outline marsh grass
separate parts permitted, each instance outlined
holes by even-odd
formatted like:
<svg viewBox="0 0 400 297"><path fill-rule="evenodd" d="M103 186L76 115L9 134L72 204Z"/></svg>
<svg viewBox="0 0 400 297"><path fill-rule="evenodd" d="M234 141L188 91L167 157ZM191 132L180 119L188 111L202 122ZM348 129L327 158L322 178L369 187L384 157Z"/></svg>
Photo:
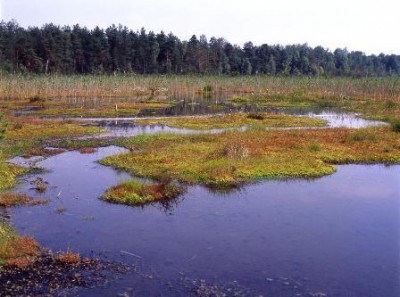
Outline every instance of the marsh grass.
<svg viewBox="0 0 400 297"><path fill-rule="evenodd" d="M80 263L81 262L81 258L79 254L70 252L71 251L66 251L68 252L57 254L54 259L55 261L55 263L62 265L76 265Z"/></svg>
<svg viewBox="0 0 400 297"><path fill-rule="evenodd" d="M389 100L384 103L384 108L387 109L395 109L397 105L397 103L392 100Z"/></svg>
<svg viewBox="0 0 400 297"><path fill-rule="evenodd" d="M153 96L162 95L177 96L181 95L185 96L199 92L214 93L235 93L239 96L247 94L254 94L268 96L280 99L284 97L293 98L297 100L303 100L309 98L334 98L341 99L354 98L363 99L370 98L377 101L398 99L400 90L398 77L352 79L346 78L328 78L251 76L241 77L215 76L180 76L110 75L82 76L74 75L70 76L54 75L50 76L24 75L15 75L1 74L0 87L0 99L51 98L91 98L112 97Z"/></svg>
<svg viewBox="0 0 400 297"><path fill-rule="evenodd" d="M33 263L35 259L40 253L39 246L31 237L18 236L11 227L1 222L0 223L0 270L2 266L10 266L23 268L28 266Z"/></svg>
<svg viewBox="0 0 400 297"><path fill-rule="evenodd" d="M134 120L137 123L143 125L148 125L163 124L171 127L184 128L196 130L223 129L226 128L238 128L243 126L262 127L318 127L323 126L327 123L322 120L313 118L301 117L279 114L260 113L254 114L250 113L234 113L230 114L224 114L208 116L180 117L168 117L151 119L151 118Z"/></svg>
<svg viewBox="0 0 400 297"><path fill-rule="evenodd" d="M42 199L33 199L28 196L24 194L15 193L11 192L6 192L4 193L0 193L0 206L3 207L10 207L22 205L27 205L31 206L40 205L48 203L48 200Z"/></svg>
<svg viewBox="0 0 400 297"><path fill-rule="evenodd" d="M249 76L243 77L211 76L139 76L131 75L65 76L54 75L50 76L20 75L12 75L0 74L0 106L16 107L16 101L27 100L36 96L46 99L46 101L33 103L40 105L51 105L58 106L60 101L47 99L62 98L73 98L80 102L84 98L88 102L94 101L98 98L142 98L147 103L149 99L163 102L171 100L190 99L201 93L207 94L207 98L227 98L238 104L254 103L266 106L301 107L333 107L345 110L350 110L364 113L369 116L384 118L400 118L400 79L396 77L351 79L350 78L294 77ZM114 106L110 106L107 112L115 113ZM53 112L58 113L57 108Z"/></svg>
<svg viewBox="0 0 400 297"><path fill-rule="evenodd" d="M82 147L77 150L82 154L91 154L97 152L97 149L93 147Z"/></svg>
<svg viewBox="0 0 400 297"><path fill-rule="evenodd" d="M244 141L240 140L238 141L234 141L230 143L225 144L223 150L223 155L230 159L239 159L241 160L249 156L249 149Z"/></svg>
<svg viewBox="0 0 400 297"><path fill-rule="evenodd" d="M373 134L369 133L365 130L360 130L362 129L351 132L347 137L346 140L350 142L357 142L366 141L373 142L377 141L377 136Z"/></svg>
<svg viewBox="0 0 400 297"><path fill-rule="evenodd" d="M309 150L313 152L317 152L321 151L322 148L321 147L320 143L317 141L311 141L309 145Z"/></svg>
<svg viewBox="0 0 400 297"><path fill-rule="evenodd" d="M103 164L126 170L137 176L159 179L161 175L169 174L175 176L179 181L192 184L198 183L209 185L230 185L262 179L291 178L308 178L317 177L333 173L335 169L334 164L361 163L400 163L400 136L388 127L379 128L349 129L344 128L304 130L285 130L281 131L253 129L244 132L234 131L217 134L197 135L181 135L165 134L140 136L123 140L126 147L135 146L135 150L126 154L108 157L100 161Z"/></svg>
<svg viewBox="0 0 400 297"><path fill-rule="evenodd" d="M8 189L13 186L16 180L17 176L21 175L27 172L27 169L25 168L20 167L8 164L4 162L4 160L0 153L0 190L3 190Z"/></svg>
<svg viewBox="0 0 400 297"><path fill-rule="evenodd" d="M56 155L65 152L65 149L55 148L50 149L46 148L40 148L34 147L27 150L23 153L22 157L26 158L30 158L34 156L40 156L47 157Z"/></svg>
<svg viewBox="0 0 400 297"><path fill-rule="evenodd" d="M160 201L173 199L184 193L185 189L176 181L172 180L149 184L144 184L134 180L130 180L121 183L118 185L110 188L102 195L102 199L105 201L118 204L122 204L134 206L138 206Z"/></svg>
<svg viewBox="0 0 400 297"><path fill-rule="evenodd" d="M112 103L102 104L98 106L87 106L83 105L79 106L79 102L84 102L84 100L77 100L77 103L68 105L66 104L58 106L57 105L45 106L40 110L36 111L36 115L45 116L51 116L58 117L62 116L79 117L119 117L117 116L129 117L136 116L141 110L146 109L160 109L165 108L171 106L171 103L167 102L151 102L123 103Z"/></svg>
<svg viewBox="0 0 400 297"><path fill-rule="evenodd" d="M9 117L8 118L10 124L5 136L6 140L25 140L29 141L36 140L42 140L58 138L64 138L89 134L94 134L102 132L104 131L100 128L88 126L83 126L78 124L60 120L43 119L32 117Z"/></svg>

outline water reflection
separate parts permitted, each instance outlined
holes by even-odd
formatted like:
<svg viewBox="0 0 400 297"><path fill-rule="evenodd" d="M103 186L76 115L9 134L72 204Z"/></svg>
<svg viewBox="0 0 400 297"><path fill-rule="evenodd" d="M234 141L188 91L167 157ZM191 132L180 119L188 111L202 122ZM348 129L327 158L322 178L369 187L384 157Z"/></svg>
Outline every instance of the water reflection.
<svg viewBox="0 0 400 297"><path fill-rule="evenodd" d="M198 286L204 286L210 289L221 288L234 281L250 291L268 296L317 296L312 294L322 293L328 296L383 296L394 297L399 295L400 255L399 229L400 225L400 166L362 165L338 166L338 173L315 180L267 181L255 183L227 193L213 192L201 186L191 186L182 198L165 205L155 204L140 208L108 204L98 198L107 188L130 176L99 164L95 161L110 154L125 153L123 149L108 146L92 154L81 154L77 152L67 152L38 162L49 171L29 177L26 182L22 181L18 190L50 200L47 205L31 208L21 207L12 210L13 225L22 233L32 235L43 245L56 251L70 249L85 256L93 251L112 260L136 263L140 260L141 265L151 272L152 278L137 279L137 275L126 275L105 287L79 291L80 296L114 295L130 287L130 295L188 296L188 292L180 279L189 279ZM39 177L49 183L48 190L43 195L30 190L29 180ZM121 250L138 255L140 259L121 254ZM63 206L67 211L60 215L54 210ZM172 291L167 284L172 284Z"/></svg>

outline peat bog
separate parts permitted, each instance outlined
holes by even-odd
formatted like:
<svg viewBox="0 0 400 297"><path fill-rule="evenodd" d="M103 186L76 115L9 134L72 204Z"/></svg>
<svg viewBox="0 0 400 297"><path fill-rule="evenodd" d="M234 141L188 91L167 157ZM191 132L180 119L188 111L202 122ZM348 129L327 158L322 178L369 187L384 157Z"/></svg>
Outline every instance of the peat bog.
<svg viewBox="0 0 400 297"><path fill-rule="evenodd" d="M77 79L52 78L55 88L41 91L41 97L36 98L29 87L41 80L31 79L16 91L13 98L0 98L7 128L0 146L0 206L2 217L0 227L0 256L2 292L6 295L43 294L93 296L104 295L225 296L397 296L400 292L399 238L400 172L399 97L395 91L385 89L389 84L372 81L368 89L365 81L282 79L247 81L241 78L190 81L184 77L180 85L176 79L155 78L149 92L146 78L122 78L115 88L120 94L109 96L96 78L81 85ZM75 83L75 93L83 94L79 98L69 96L67 85ZM11 77L7 77L8 84L19 84ZM129 87L134 80L135 89Z"/></svg>

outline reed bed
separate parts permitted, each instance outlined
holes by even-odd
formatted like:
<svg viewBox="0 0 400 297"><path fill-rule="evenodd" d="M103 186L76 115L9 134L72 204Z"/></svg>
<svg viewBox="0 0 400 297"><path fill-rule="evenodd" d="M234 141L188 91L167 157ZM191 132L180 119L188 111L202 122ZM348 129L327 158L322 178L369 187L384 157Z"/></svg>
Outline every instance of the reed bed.
<svg viewBox="0 0 400 297"><path fill-rule="evenodd" d="M389 101L400 102L400 77L372 78L361 78L357 79L345 78L297 77L242 76L238 77L216 76L160 76L127 75L69 76L53 75L49 76L43 75L20 75L0 74L0 100L36 98L98 98L148 96L166 96L174 98L189 97L199 93L209 92L213 94L251 94L263 96L291 96L295 95L319 98L334 98L382 101Z"/></svg>

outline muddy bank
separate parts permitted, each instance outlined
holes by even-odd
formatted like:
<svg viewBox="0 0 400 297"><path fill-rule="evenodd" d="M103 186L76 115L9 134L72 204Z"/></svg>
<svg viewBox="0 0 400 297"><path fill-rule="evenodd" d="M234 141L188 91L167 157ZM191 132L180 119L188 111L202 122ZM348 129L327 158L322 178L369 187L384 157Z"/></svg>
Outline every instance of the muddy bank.
<svg viewBox="0 0 400 297"><path fill-rule="evenodd" d="M72 296L78 288L92 288L106 285L109 282L118 277L118 275L127 273L133 269L133 267L119 263L97 259L85 259L81 260L76 263L65 263L58 260L57 256L50 253L43 253L41 256L37 257L36 261L27 267L23 268L15 267L4 267L0 268L0 296L63 296L68 295Z"/></svg>

